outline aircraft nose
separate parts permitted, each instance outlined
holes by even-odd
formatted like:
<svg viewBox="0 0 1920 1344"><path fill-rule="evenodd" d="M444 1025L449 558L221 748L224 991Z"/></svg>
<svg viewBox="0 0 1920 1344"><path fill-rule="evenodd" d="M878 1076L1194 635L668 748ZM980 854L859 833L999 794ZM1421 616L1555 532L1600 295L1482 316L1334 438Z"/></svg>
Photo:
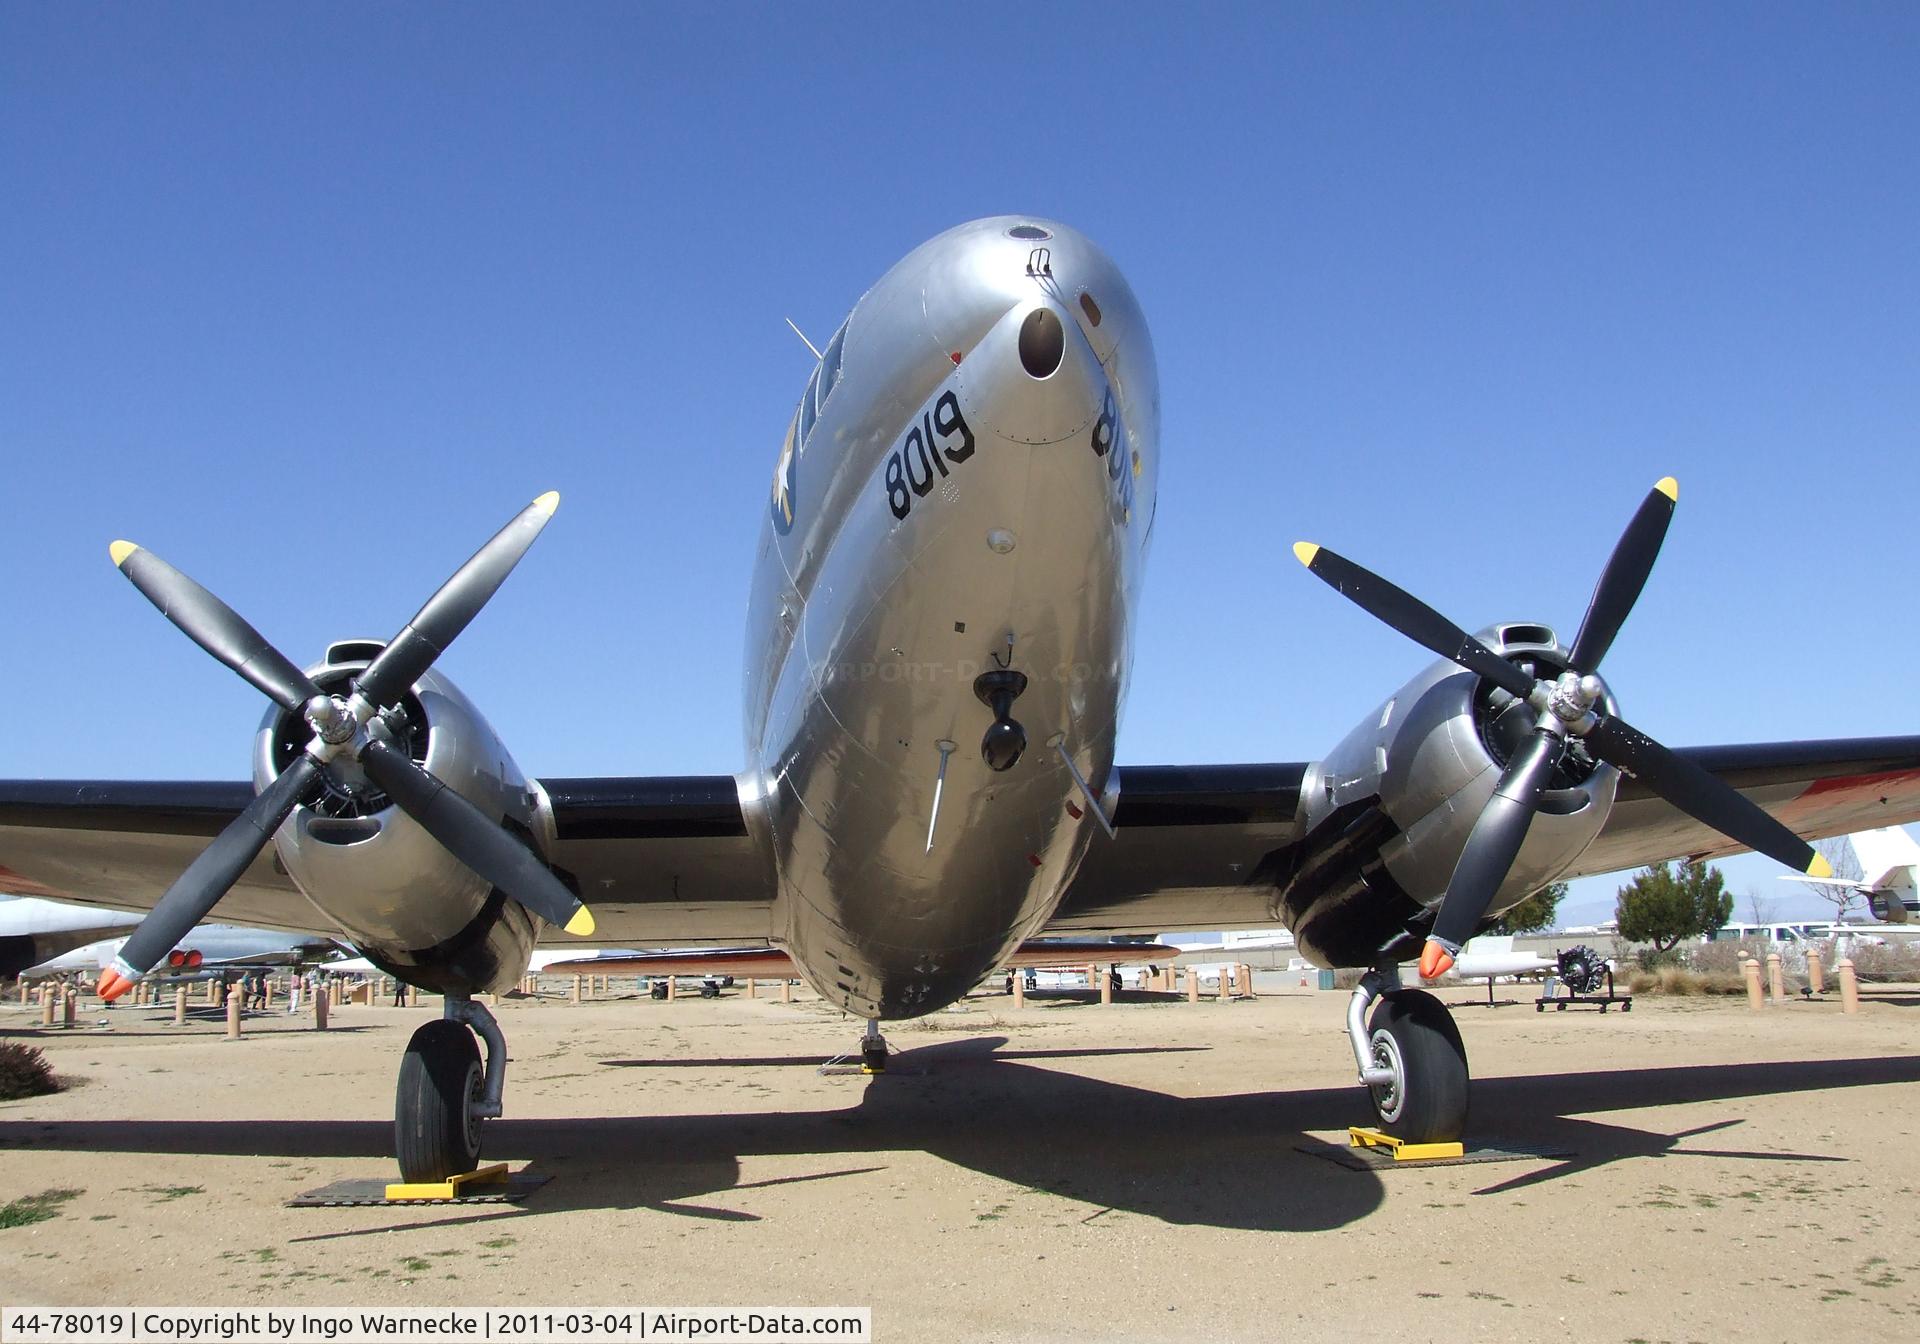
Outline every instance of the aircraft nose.
<svg viewBox="0 0 1920 1344"><path fill-rule="evenodd" d="M1102 405L1105 377L1090 347L1051 300L1042 298L1010 308L960 366L958 376L967 387L970 401L981 406L996 433L1011 441L1037 447L1079 438L1089 434Z"/></svg>
<svg viewBox="0 0 1920 1344"><path fill-rule="evenodd" d="M1034 307L1021 323L1017 345L1020 361L1027 374L1034 379L1047 379L1058 369L1065 352L1065 329L1057 313L1050 307L1042 305Z"/></svg>

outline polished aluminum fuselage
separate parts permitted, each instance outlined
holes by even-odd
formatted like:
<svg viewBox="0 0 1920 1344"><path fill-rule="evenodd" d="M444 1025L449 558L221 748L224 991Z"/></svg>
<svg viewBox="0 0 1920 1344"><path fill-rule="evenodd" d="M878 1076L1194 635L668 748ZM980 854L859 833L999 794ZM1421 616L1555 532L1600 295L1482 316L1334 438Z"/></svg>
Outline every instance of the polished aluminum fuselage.
<svg viewBox="0 0 1920 1344"><path fill-rule="evenodd" d="M782 447L756 568L749 618L746 803L778 873L772 931L824 996L861 1016L892 1018L925 1014L955 1000L1047 921L1099 828L1067 759L1094 790L1108 791L1132 645L1135 601L1154 514L1159 408L1152 342L1130 289L1108 258L1082 236L1049 221L1012 217L975 221L930 240L894 267L859 302L832 344ZM982 760L981 738L995 716L974 690L977 676L1000 665L1023 672L1028 684L1011 709L1028 742L1013 768L997 773ZM1042 306L1064 327L1065 349L1054 372L1035 378L1019 349L1021 326Z"/></svg>

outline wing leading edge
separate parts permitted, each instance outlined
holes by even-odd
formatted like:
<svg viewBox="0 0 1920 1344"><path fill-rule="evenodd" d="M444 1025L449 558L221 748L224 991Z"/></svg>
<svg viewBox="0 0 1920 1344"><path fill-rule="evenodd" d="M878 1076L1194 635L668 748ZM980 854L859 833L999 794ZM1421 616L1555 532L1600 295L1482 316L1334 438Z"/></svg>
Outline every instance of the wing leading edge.
<svg viewBox="0 0 1920 1344"><path fill-rule="evenodd" d="M1310 767L1300 764L1122 767L1113 841L1097 836L1047 933L1155 934L1186 929L1252 928L1280 922L1276 878L1292 870L1299 841L1299 794ZM1808 840L1920 820L1920 736L1692 747L1678 753L1724 781ZM1574 878L1634 868L1665 859L1723 857L1744 851L1627 777L1602 833L1564 876Z"/></svg>
<svg viewBox="0 0 1920 1344"><path fill-rule="evenodd" d="M1175 930L1256 927L1277 922L1275 875L1289 870L1307 764L1121 767L1114 839L1097 836L1046 932L1050 935L1156 933ZM751 833L733 776L546 779L557 835L554 864L573 877L595 914L603 944L637 946L765 939L775 882L768 856ZM244 781L0 781L0 888L116 909L145 910L253 796ZM1807 839L1920 820L1920 736L1689 748L1678 753L1721 778ZM1566 876L1589 876L1682 856L1723 857L1739 849L1627 778L1605 828ZM218 907L222 922L323 934L332 928L290 881L269 848ZM556 932L542 944L571 945Z"/></svg>

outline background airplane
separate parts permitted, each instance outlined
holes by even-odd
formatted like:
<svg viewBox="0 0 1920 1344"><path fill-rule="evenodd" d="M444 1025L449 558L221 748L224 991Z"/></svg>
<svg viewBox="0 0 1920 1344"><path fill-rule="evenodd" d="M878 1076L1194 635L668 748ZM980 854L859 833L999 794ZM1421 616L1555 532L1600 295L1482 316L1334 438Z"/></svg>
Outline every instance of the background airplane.
<svg viewBox="0 0 1920 1344"><path fill-rule="evenodd" d="M74 949L112 935L132 932L143 916L141 912L116 912L97 907L22 896L0 895L0 978L19 976L24 970Z"/></svg>
<svg viewBox="0 0 1920 1344"><path fill-rule="evenodd" d="M186 973L329 962L341 954L341 946L331 938L290 934L286 932L209 924L196 927L162 960L160 973ZM123 936L88 943L21 970L20 979L33 980L80 972L92 976L104 971L122 951L127 939Z"/></svg>
<svg viewBox="0 0 1920 1344"><path fill-rule="evenodd" d="M1861 875L1854 877L1838 874L1821 880L1798 874L1781 875L1784 879L1851 889L1864 897L1871 917L1888 924L1908 924L1920 919L1920 842L1916 842L1904 826L1889 826L1852 834L1848 839L1858 863Z"/></svg>

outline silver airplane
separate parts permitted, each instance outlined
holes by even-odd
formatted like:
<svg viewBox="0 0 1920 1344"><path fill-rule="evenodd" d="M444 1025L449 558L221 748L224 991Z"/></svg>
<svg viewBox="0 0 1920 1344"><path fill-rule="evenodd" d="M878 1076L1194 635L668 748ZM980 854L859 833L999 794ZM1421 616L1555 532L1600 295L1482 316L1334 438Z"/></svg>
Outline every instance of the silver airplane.
<svg viewBox="0 0 1920 1344"><path fill-rule="evenodd" d="M236 975L240 970L326 961L342 951L330 937L209 924L196 927L154 967L156 972L198 978L223 971ZM32 980L83 972L100 972L109 968L124 948L127 937L115 937L91 942L21 970L19 979Z"/></svg>
<svg viewBox="0 0 1920 1344"><path fill-rule="evenodd" d="M1459 1138L1467 1121L1468 1068L1459 1034L1438 999L1400 980L1404 960L1436 977L1484 923L1547 883L1670 857L1760 850L1805 873L1822 867L1805 838L1920 819L1920 737L1669 750L1628 725L1598 669L1653 564L1679 492L1662 480L1635 511L1570 644L1539 622L1496 623L1474 636L1334 550L1302 542L1294 552L1311 573L1438 655L1316 762L1117 767L1116 743L1157 499L1161 400L1148 324L1116 264L1075 230L1019 215L966 223L920 246L879 279L825 344L779 446L749 606L745 768L731 777L530 779L434 660L491 596L555 510L543 495L479 550L392 641L341 641L303 671L205 589L138 545L113 543L113 562L173 623L274 701L257 730L249 783L0 781L0 863L51 890L153 910L109 972L108 993L121 993L213 906L249 925L338 932L387 972L445 996L445 1016L418 1031L401 1060L394 1141L406 1180L437 1180L476 1164L484 1120L502 1113L506 1047L477 994L514 986L536 948L577 936L632 947L759 944L780 950L824 998L869 1021L861 1053L876 1072L887 1059L879 1024L946 1007L1038 935L1084 937L1283 925L1317 965L1364 969L1347 1014L1355 1066L1381 1124L1412 1140Z"/></svg>

